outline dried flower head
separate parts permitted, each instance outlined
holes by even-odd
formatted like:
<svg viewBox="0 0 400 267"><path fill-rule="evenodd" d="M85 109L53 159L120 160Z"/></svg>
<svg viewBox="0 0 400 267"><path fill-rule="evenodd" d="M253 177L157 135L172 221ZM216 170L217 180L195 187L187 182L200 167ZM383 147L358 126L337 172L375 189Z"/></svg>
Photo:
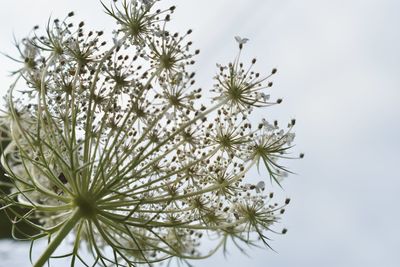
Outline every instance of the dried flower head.
<svg viewBox="0 0 400 267"><path fill-rule="evenodd" d="M184 261L209 257L231 240L236 244L243 243L254 246L259 239L269 247L267 236L289 202L278 205L273 202L272 195L265 192L266 186L264 180L251 184L245 174L255 166L263 168L277 184L289 172L277 162L286 156L294 137L292 130L294 120L285 131L265 120L254 126L248 117L254 109L282 102L269 100L268 90L273 84L268 80L277 70L266 76L253 71L256 60L252 60L247 68L240 60L240 52L248 39L236 37L240 50L234 61L225 66L220 65L215 79L214 94L211 104L200 103L202 91L195 87L195 73L190 69L199 50L192 50L192 42L186 40L192 31L182 35L168 31L167 26L175 7L164 10L154 9L155 1L125 1L104 7L119 25L111 44L105 43L102 31L87 31L84 21L77 24L71 22L72 12L63 20L55 20L47 25L43 35L36 26L32 34L17 44L21 68L15 71L16 80L8 90L5 107L0 117L1 137L10 141L1 154L1 164L6 172L11 193L1 192L1 204L14 223L14 234L16 238L36 240L47 236L51 242L33 266L41 266L54 256L54 251L71 231L75 237L71 252L57 257L71 257L71 267L78 261L89 261L81 256L80 249L84 243L93 254L93 265L110 266L114 264L133 266L177 259ZM215 237L215 249L205 253L199 244L206 235ZM19 223L27 224L36 229L37 234L29 235L20 231Z"/></svg>

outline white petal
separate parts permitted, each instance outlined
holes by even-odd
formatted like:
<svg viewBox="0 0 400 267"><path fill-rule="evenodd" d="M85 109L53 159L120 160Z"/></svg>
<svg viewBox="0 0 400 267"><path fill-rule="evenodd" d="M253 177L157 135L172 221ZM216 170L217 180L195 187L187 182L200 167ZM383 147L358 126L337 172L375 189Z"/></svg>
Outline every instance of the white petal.
<svg viewBox="0 0 400 267"><path fill-rule="evenodd" d="M240 44L244 44L250 40L247 38L242 38L238 36L235 36L235 40Z"/></svg>
<svg viewBox="0 0 400 267"><path fill-rule="evenodd" d="M256 187L262 190L266 189L265 188L265 182L263 181L259 181L261 182L258 182L256 186L258 186Z"/></svg>

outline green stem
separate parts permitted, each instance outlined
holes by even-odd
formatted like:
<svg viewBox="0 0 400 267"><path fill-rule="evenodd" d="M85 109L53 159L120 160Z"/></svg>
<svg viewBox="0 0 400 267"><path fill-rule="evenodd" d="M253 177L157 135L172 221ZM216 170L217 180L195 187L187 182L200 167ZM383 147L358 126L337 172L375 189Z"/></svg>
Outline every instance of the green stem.
<svg viewBox="0 0 400 267"><path fill-rule="evenodd" d="M71 217L69 218L59 231L56 236L49 244L46 249L42 254L40 257L33 266L34 267L42 267L49 259L60 244L74 227L77 223L82 217L81 212L80 214L79 210L75 210Z"/></svg>

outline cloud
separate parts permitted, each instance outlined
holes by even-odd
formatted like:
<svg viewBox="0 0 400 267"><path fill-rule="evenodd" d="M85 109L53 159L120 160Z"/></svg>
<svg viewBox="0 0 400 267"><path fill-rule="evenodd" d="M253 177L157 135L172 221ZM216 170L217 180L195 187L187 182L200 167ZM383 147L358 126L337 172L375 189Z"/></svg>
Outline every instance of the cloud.
<svg viewBox="0 0 400 267"><path fill-rule="evenodd" d="M198 60L200 72L198 84L210 85L216 62L227 61L235 56L236 48L233 37L239 35L250 39L244 55L250 59L256 55L258 59L257 67L267 74L273 66L280 69L270 95L284 98L283 104L266 110L268 117L281 119L283 123L293 116L297 118L297 148L306 152L306 158L302 161L288 163L299 175L289 177L282 195L290 195L293 200L282 225L288 226L290 232L285 236L276 236L272 244L278 253L262 250L248 251L252 258L247 258L234 249L225 260L221 254L203 262L195 262L195 266L267 266L285 266L396 267L400 261L397 255L400 217L396 212L396 204L399 200L400 184L396 168L399 162L400 110L400 62L399 1L392 0L372 1L340 1L317 0L293 1L270 1L258 0L236 1L219 0L207 1L182 0L177 2L177 28L194 26L195 45L202 50ZM93 24L100 23L101 27L110 28L112 24L98 19L101 11L92 11L92 5L97 5L97 1L43 1L39 4L31 1L8 1L3 3L0 44L0 50L13 51L10 43L12 26L19 36L47 17L50 11L58 15L73 9ZM4 77L11 65L5 63L0 65L0 85L6 89L10 80ZM29 8L19 9L18 5L30 4ZM22 251L16 250L13 257L18 258ZM9 246L3 242L0 247Z"/></svg>

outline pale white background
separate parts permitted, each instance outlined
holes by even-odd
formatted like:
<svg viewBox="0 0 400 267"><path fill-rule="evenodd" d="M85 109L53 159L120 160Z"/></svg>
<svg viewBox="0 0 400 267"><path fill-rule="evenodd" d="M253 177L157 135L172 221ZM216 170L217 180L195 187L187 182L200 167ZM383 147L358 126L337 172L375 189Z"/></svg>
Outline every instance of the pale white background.
<svg viewBox="0 0 400 267"><path fill-rule="evenodd" d="M249 251L250 257L246 257L233 248L226 259L220 254L208 260L194 263L198 267L206 266L255 267L267 266L334 267L400 267L400 238L398 205L400 200L399 149L400 125L400 15L400 0L245 0L163 0L161 5L175 3L178 7L172 23L176 29L185 30L190 27L194 29L193 40L201 50L197 65L198 81L206 90L211 84L216 62L225 62L232 58L237 50L232 36L239 35L250 39L244 54L250 59L255 55L258 59L258 69L268 73L273 66L279 69L271 95L284 98L284 104L265 111L267 118L287 120L297 118L297 137L295 150L306 152L305 160L287 163L298 174L288 178L284 183L284 190L280 195L292 197L291 205L281 225L289 228L287 236L273 236L272 245L277 252L266 250ZM51 13L53 17L62 16L72 9L91 26L110 31L113 26L112 21L103 15L97 0L57 0L15 0L2 2L0 8L0 51L15 54L11 44L13 32L20 39L36 24L43 25ZM1 241L0 246L0 266L29 266L26 260L27 246ZM7 73L13 66L4 56L0 61L0 94L11 84Z"/></svg>

